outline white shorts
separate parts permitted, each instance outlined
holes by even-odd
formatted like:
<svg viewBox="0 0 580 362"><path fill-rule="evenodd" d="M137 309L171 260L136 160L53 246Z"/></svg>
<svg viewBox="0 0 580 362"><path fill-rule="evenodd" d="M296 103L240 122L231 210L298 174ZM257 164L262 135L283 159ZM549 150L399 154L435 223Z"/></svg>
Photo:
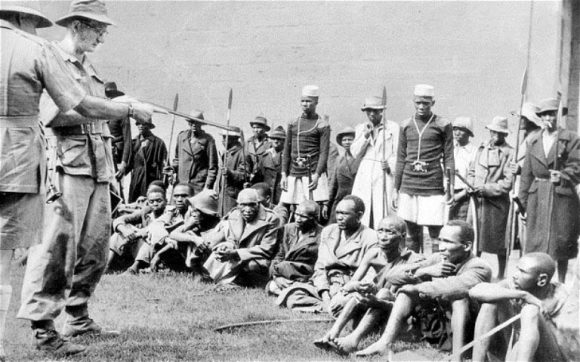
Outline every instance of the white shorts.
<svg viewBox="0 0 580 362"><path fill-rule="evenodd" d="M399 195L398 206L398 216L406 220L420 225L435 226L440 226L444 225L445 205L445 195L419 196L402 193Z"/></svg>
<svg viewBox="0 0 580 362"><path fill-rule="evenodd" d="M304 200L309 199L309 193L308 186L309 182L307 176L302 177L288 176L288 186L287 191L283 191L280 198L280 202L287 204L299 204ZM326 172L319 177L317 188L312 191L312 194L314 201L328 201L329 196L328 187L328 180Z"/></svg>

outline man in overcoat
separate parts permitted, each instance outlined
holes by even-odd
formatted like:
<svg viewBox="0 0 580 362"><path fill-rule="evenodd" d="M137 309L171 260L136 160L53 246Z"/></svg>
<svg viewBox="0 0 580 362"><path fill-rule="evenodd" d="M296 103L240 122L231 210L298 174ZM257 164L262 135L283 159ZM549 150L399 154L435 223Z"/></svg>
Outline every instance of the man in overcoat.
<svg viewBox="0 0 580 362"><path fill-rule="evenodd" d="M475 156L470 165L468 179L470 184L476 189L471 191L474 199L475 215L471 211L468 216L468 221L476 224L476 233L475 237L477 246L476 251L479 257L482 252L492 253L497 255L499 267L498 274L498 279L503 279L507 260L506 230L510 205L509 193L512 187L513 177L510 166L513 155L513 148L506 142L505 138L509 134L507 117L494 117L491 123L485 127L490 131L490 140L484 143L478 147Z"/></svg>
<svg viewBox="0 0 580 362"><path fill-rule="evenodd" d="M455 169L456 173L454 185L453 203L450 205L449 216L449 220L459 219L466 221L469 205L469 196L467 186L457 177L457 173L467 179L470 164L475 154L476 148L470 140L474 136L472 119L468 117L457 117L453 122L454 153Z"/></svg>
<svg viewBox="0 0 580 362"><path fill-rule="evenodd" d="M194 195L200 192L204 189L212 189L216 180L218 171L218 156L214 138L202 129L202 123L194 119L203 120L204 119L203 112L194 109L190 114L193 119L188 119L190 129L182 131L178 134L175 151L175 157L172 163L172 167L177 173L177 178L178 182L187 183L191 184L194 190Z"/></svg>
<svg viewBox="0 0 580 362"><path fill-rule="evenodd" d="M529 143L522 171L519 197L526 210L527 226L527 233L524 253L537 252L543 252L549 254L557 263L558 277L561 282L565 281L568 264L568 260L576 257L578 252L578 236L580 232L580 207L575 188L580 182L580 139L576 133L558 127L558 119L559 99L545 99L540 102L537 114L542 120L543 126L543 131L531 139Z"/></svg>
<svg viewBox="0 0 580 362"><path fill-rule="evenodd" d="M271 144L270 148L262 154L257 167L257 172L254 176L252 183L264 182L270 186L271 190L271 201L275 206L279 203L281 192L282 192L280 183L281 179L282 157L282 153L286 136L285 129L281 126L277 126L269 135L269 140Z"/></svg>
<svg viewBox="0 0 580 362"><path fill-rule="evenodd" d="M271 129L266 118L262 116L258 116L250 123L253 133L254 134L245 141L246 153L252 165L252 169L247 171L250 173L250 179L252 183L258 182L254 180L254 175L258 172L260 161L272 146L272 144L267 133Z"/></svg>
<svg viewBox="0 0 580 362"><path fill-rule="evenodd" d="M355 136L355 131L352 127L347 127L336 134L336 141L344 150L344 154L338 158L337 164L334 170L334 174L330 176L330 185L329 202L331 206L331 210L329 220L330 224L336 222L336 207L344 197L351 194L359 166L360 161L360 157L355 158L351 152L351 146Z"/></svg>
<svg viewBox="0 0 580 362"><path fill-rule="evenodd" d="M236 199L239 193L249 182L249 171L251 163L250 158L245 153L243 146L240 142L241 132L239 128L233 126L233 131L222 130L222 140L224 147L224 154L221 155L221 165L214 188L220 196L219 201L219 209L222 217L237 205ZM224 182L225 177L225 190L222 190Z"/></svg>
<svg viewBox="0 0 580 362"><path fill-rule="evenodd" d="M382 104L382 98L374 96L366 99L361 110L367 114L368 122L357 125L355 138L351 147L352 154L357 159L361 159L358 173L355 178L352 190L352 194L360 197L366 205L366 210L362 222L371 228L386 216L395 212L392 208L393 178L396 163L397 151L399 140L400 126L396 123L386 119L384 113L386 106ZM386 185L386 189L382 188Z"/></svg>
<svg viewBox="0 0 580 362"><path fill-rule="evenodd" d="M209 243L212 253L204 265L209 275L216 284L229 284L234 283L239 285L248 286L258 285L264 287L268 279L268 268L276 250L277 243L276 238L276 233L279 226L279 219L272 211L263 207L259 202L256 190L249 188L241 191L237 199L238 206L229 213L216 228L213 232L208 234L206 239Z"/></svg>

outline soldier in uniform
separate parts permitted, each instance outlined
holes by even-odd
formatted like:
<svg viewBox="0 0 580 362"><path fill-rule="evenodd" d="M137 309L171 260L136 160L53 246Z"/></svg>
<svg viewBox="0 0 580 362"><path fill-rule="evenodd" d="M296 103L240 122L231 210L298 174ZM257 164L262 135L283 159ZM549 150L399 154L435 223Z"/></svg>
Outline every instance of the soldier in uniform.
<svg viewBox="0 0 580 362"><path fill-rule="evenodd" d="M269 139L267 132L271 129L266 118L262 116L257 116L250 124L252 128L253 136L246 140L245 146L246 148L246 153L251 161L252 169L248 170L251 174L250 180L255 183L254 178L259 169L260 160L264 157L267 151L272 147L272 143Z"/></svg>
<svg viewBox="0 0 580 362"><path fill-rule="evenodd" d="M202 123L188 118L190 129L179 133L177 139L175 153L175 158L172 163L172 168L166 169L170 173L176 170L178 182L183 183L190 183L194 190L194 195L200 192L204 189L213 189L217 177L218 167L218 158L216 146L214 138L201 128ZM203 112L194 109L190 114L195 119L204 120Z"/></svg>
<svg viewBox="0 0 580 362"><path fill-rule="evenodd" d="M433 250L437 251L437 239L445 218L445 208L444 169L450 170L451 195L453 190L452 186L455 171L453 149L453 134L451 122L433 113L432 108L435 103L433 86L421 84L415 87L413 100L415 108L415 113L411 118L404 121L401 126L395 174L394 194L393 198L394 206L398 207L398 213L407 223L411 243L408 247L417 252L423 247L423 225L428 227L430 236L433 241ZM440 163L443 161L443 170Z"/></svg>
<svg viewBox="0 0 580 362"><path fill-rule="evenodd" d="M56 150L50 154L50 162L55 166L51 181L62 193L62 197L47 206L41 245L30 249L22 294L22 303L18 317L31 320L37 348L61 355L81 352L85 347L70 344L57 333L53 322L64 307L68 315L63 334L69 336L84 334L103 334L101 328L88 315L88 302L105 268L110 230L110 212L109 183L114 174L109 131L105 118L133 117L139 120L151 118L153 107L136 104L130 106L105 100L104 84L86 57L86 53L94 50L97 45L103 42L107 26L112 24L102 1L74 1L71 5L70 13L58 20L57 24L68 27L65 38L60 42L50 46L52 56L57 57L60 66L42 70L32 67L26 70L38 84L35 88L13 96L32 107L20 114L34 119L40 88L49 84L46 78L58 78L60 73L68 73L67 78L76 78L80 82L66 82L67 93L60 88L46 87L51 91L40 100L40 117L52 131L51 143ZM18 67L35 64L49 50L45 42L26 37L20 32L14 31L14 46L7 46L3 39L12 39L12 35L3 36L2 55L17 53L23 58L13 57L2 61L2 68L11 67L10 63L17 58ZM43 180L38 173L38 162L45 157L38 147L38 130L31 130L29 142L34 145L23 157L36 163L26 175L27 180ZM30 213L41 208L40 204L22 204L22 212ZM25 192L45 191L36 185ZM15 69L15 78L21 79L23 74ZM11 85L12 77L4 83ZM0 175L11 175L3 170ZM36 52L38 58L29 58ZM38 224L41 219L35 218L34 223ZM33 241L36 235L28 235ZM78 113L69 110L74 107ZM36 99L29 94L37 94Z"/></svg>
<svg viewBox="0 0 580 362"><path fill-rule="evenodd" d="M328 182L326 174L330 137L330 127L327 121L316 113L319 97L319 87L312 85L303 87L301 102L303 114L288 125L282 164L282 175L281 186L282 190L281 203L288 205L296 205L305 199L312 199L317 202L328 202Z"/></svg>

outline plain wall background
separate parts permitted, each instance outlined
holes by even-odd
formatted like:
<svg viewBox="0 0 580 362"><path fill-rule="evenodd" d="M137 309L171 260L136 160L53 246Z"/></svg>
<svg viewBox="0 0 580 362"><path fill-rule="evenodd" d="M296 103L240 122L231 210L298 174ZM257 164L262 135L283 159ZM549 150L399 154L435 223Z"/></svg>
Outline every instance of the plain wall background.
<svg viewBox="0 0 580 362"><path fill-rule="evenodd" d="M411 95L415 83L434 84L436 93L436 113L447 117L470 116L476 119L476 143L488 137L484 127L495 115L506 115L519 107L521 78L526 62L530 3L525 1L474 2L285 2L107 1L109 14L119 25L110 28L104 43L89 57L104 79L116 81L120 88L134 96L171 106L176 92L180 95L179 111L187 112L196 107L205 111L206 119L225 123L228 89L233 88L232 124L244 127L247 136L251 134L248 122L258 115L265 115L273 126L285 123L299 115L300 89L307 84L317 84L321 89L319 113L329 114L333 131L365 121L367 117L359 110L367 95L381 95L383 84L388 88L388 118L398 122L412 115ZM560 2L534 2L529 98L535 100L554 95L557 85ZM46 15L55 20L68 12L69 1L34 1ZM168 143L172 117L155 116L156 133ZM64 28L56 27L40 31L41 35L54 40L62 37ZM187 127L187 122L177 119L175 133ZM516 119L511 117L510 123L514 131ZM213 134L216 130L206 127Z"/></svg>

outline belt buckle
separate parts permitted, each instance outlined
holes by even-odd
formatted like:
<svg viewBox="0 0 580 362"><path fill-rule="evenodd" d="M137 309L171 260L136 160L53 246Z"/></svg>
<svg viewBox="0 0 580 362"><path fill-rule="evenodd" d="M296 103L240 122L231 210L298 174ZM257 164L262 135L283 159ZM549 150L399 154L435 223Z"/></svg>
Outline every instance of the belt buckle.
<svg viewBox="0 0 580 362"><path fill-rule="evenodd" d="M295 160L296 163L298 167L303 168L306 166L306 158L302 157L297 157Z"/></svg>
<svg viewBox="0 0 580 362"><path fill-rule="evenodd" d="M412 163L412 170L416 172L426 173L427 171L427 163L423 161L417 160Z"/></svg>

